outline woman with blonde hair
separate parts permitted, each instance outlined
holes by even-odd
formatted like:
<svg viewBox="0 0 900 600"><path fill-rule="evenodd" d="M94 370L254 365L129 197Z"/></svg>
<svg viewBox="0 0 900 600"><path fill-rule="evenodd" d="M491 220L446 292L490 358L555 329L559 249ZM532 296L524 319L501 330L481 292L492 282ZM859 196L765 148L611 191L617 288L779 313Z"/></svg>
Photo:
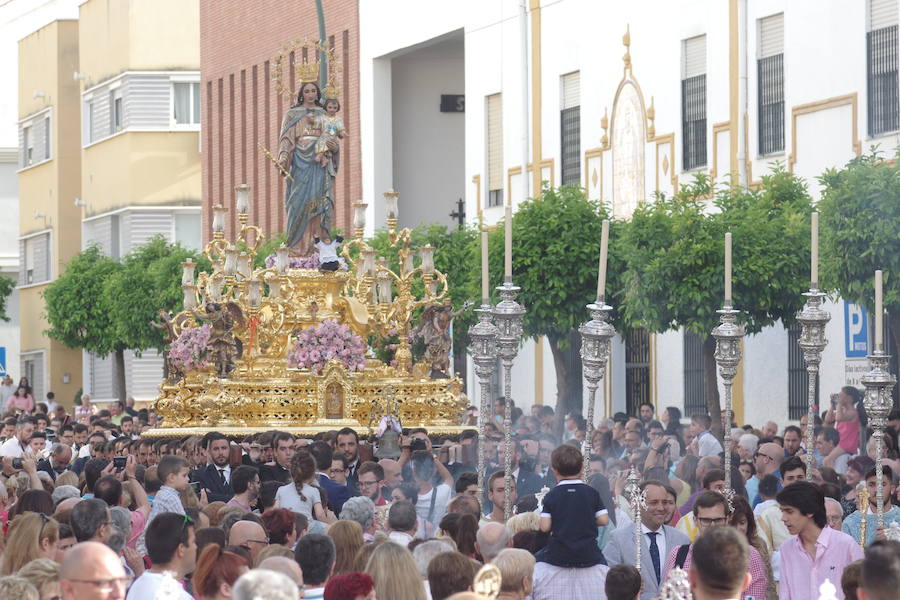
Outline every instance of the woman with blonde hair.
<svg viewBox="0 0 900 600"><path fill-rule="evenodd" d="M60 475L58 475L54 483L56 489L63 485L69 485L77 488L79 483L78 475L71 471L66 471Z"/></svg>
<svg viewBox="0 0 900 600"><path fill-rule="evenodd" d="M6 540L6 544L0 568L0 575L11 575L28 563L37 558L54 558L58 539L59 526L56 520L39 513L28 512L15 517L11 522Z"/></svg>
<svg viewBox="0 0 900 600"><path fill-rule="evenodd" d="M365 572L372 576L376 583L376 597L394 600L426 600L425 590L419 571L409 550L396 543L388 541L379 545L372 554L366 566Z"/></svg>
<svg viewBox="0 0 900 600"><path fill-rule="evenodd" d="M522 600L532 594L533 586L533 575L535 563L534 557L527 550L507 548L501 551L491 563L500 570L502 578L501 593L497 600Z"/></svg>
<svg viewBox="0 0 900 600"><path fill-rule="evenodd" d="M355 568L355 557L364 543L362 526L355 521L341 520L330 525L326 532L335 544L336 554L333 574L338 575L353 572Z"/></svg>
<svg viewBox="0 0 900 600"><path fill-rule="evenodd" d="M17 575L27 580L38 590L41 600L55 598L59 598L61 593L59 579L60 579L59 564L52 560L45 558L41 558L30 561L18 571Z"/></svg>

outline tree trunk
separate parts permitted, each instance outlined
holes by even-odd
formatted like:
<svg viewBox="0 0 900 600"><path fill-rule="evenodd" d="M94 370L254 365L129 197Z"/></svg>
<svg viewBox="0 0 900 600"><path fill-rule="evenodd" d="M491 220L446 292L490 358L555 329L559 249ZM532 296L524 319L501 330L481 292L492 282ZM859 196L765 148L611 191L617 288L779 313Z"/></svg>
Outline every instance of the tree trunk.
<svg viewBox="0 0 900 600"><path fill-rule="evenodd" d="M565 353L559 346L559 338L552 336L547 336L548 341L553 358L556 376L557 398L556 404L557 420L564 419L564 415L569 412L569 401L567 369Z"/></svg>
<svg viewBox="0 0 900 600"><path fill-rule="evenodd" d="M125 363L124 356L124 349L120 348L115 351L116 380L116 392L119 399L124 403L127 399L126 388Z"/></svg>
<svg viewBox="0 0 900 600"><path fill-rule="evenodd" d="M711 431L721 442L723 439L723 430L721 418L721 408L717 382L717 366L715 360L716 341L712 335L707 335L703 343L703 361L704 389L707 404L707 408L711 418Z"/></svg>
<svg viewBox="0 0 900 600"><path fill-rule="evenodd" d="M567 334L568 346L564 349L559 346L563 338L547 336L554 362L557 382L557 412L559 417L564 420L564 415L572 412L583 414L582 371L579 355L580 345L580 336L575 330Z"/></svg>

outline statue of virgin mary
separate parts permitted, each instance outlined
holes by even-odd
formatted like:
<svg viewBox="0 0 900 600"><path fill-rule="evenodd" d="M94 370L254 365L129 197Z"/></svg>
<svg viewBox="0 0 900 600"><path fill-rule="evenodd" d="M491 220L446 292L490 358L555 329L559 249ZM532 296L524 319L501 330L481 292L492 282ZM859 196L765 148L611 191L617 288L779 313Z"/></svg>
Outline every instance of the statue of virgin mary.
<svg viewBox="0 0 900 600"><path fill-rule="evenodd" d="M319 86L312 81L301 84L296 104L287 111L282 124L279 141L277 160L283 171L291 176L286 182L285 205L287 214L286 243L287 247L299 247L300 252L313 252L313 237L330 238L334 220L334 200L333 193L339 145L331 138L326 143L333 156L333 160L324 165L316 159L316 146L323 133L323 120L325 116Z"/></svg>

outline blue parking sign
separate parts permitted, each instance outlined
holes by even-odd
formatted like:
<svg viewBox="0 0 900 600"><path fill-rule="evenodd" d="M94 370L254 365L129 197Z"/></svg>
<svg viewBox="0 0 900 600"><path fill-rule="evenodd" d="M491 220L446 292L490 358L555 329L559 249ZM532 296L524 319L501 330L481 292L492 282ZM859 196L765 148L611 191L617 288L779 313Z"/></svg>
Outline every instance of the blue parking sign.
<svg viewBox="0 0 900 600"><path fill-rule="evenodd" d="M862 358L867 356L868 352L868 331L867 312L865 307L850 302L844 301L844 320L845 358Z"/></svg>
<svg viewBox="0 0 900 600"><path fill-rule="evenodd" d="M0 377L8 374L6 367L6 347L0 346Z"/></svg>

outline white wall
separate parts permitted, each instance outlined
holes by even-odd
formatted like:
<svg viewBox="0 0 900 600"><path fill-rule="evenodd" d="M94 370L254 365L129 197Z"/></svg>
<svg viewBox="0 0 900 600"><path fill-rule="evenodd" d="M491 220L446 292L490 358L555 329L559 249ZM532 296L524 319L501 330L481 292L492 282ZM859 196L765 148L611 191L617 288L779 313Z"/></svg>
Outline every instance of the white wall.
<svg viewBox="0 0 900 600"><path fill-rule="evenodd" d="M18 165L17 154L14 148L0 148L0 210L4 216L0 221L0 275L18 281L19 272L18 217L18 179L16 172ZM5 348L5 362L2 366L15 375L18 371L20 339L19 330L18 290L14 288L10 295L6 298L6 311L9 321L0 321L0 348Z"/></svg>
<svg viewBox="0 0 900 600"><path fill-rule="evenodd" d="M622 36L630 26L632 78L640 87L645 108L653 101L656 137L674 134L674 156L667 144L646 143L644 185L648 198L656 188L671 194L673 171L682 185L694 175L682 171L681 88L682 39L706 34L707 117L707 174L716 162L718 181L723 181L731 167L731 132L726 131L713 138L713 125L730 121L730 2L715 0L600 2L592 0L541 1L541 159L553 159L556 184L560 179L560 76L577 70L581 75L581 153L600 146L604 111L612 118L614 97L624 74ZM771 170L771 162L794 158L793 171L806 179L814 199L820 194L816 177L829 167L840 167L857 152L876 144L889 156L900 142L898 132L869 139L867 132L866 47L866 2L862 0L833 0L825 11L817 0L738 0L737 6L746 6L745 27L746 101L737 105L747 116L746 155L754 183ZM381 96L390 78L378 80L382 59L417 43L463 28L465 43L465 171L461 182L466 194L468 219L475 220L486 199L485 95L503 93L504 171L522 165L522 59L518 0L427 5L409 0L387 0L360 5L362 105L377 107L362 115L364 194L373 215L382 200L375 194L404 175L378 161L376 154L398 140L385 138L384 115L392 120ZM746 420L757 423L770 418L787 422L788 361L787 332L779 324L745 340L743 391ZM784 11L785 151L759 157L757 133L757 19ZM683 406L683 333L675 331L656 336L656 388L658 405ZM833 316L826 333L830 343L823 355L821 382L822 403L846 381L843 302L828 304ZM524 346L516 365L516 402L527 408L534 398L534 356L530 342ZM611 361L613 410L624 409L624 346L616 340ZM612 151L596 162L601 180L591 193L612 201ZM552 356L545 345L543 362L545 403L554 403ZM521 196L521 178L513 176L505 192L517 204ZM500 220L501 209L483 209L486 224ZM854 101L826 103L822 109L808 112L808 105L842 97ZM447 212L442 200L431 209L438 214ZM529 78L531 71L531 19L529 15ZM482 177L480 198L472 178ZM440 153L433 149L427 160L439 160ZM433 195L422 201L439 202ZM395 106L392 123L399 118Z"/></svg>
<svg viewBox="0 0 900 600"><path fill-rule="evenodd" d="M463 36L461 30L458 35L405 52L391 60L392 103L393 126L392 139L394 189L399 191L400 227L413 226L423 223L437 223L450 225L454 222L449 215L456 207L456 199L465 197L464 170L465 141L464 132L465 113L440 112L440 94L464 94Z"/></svg>

